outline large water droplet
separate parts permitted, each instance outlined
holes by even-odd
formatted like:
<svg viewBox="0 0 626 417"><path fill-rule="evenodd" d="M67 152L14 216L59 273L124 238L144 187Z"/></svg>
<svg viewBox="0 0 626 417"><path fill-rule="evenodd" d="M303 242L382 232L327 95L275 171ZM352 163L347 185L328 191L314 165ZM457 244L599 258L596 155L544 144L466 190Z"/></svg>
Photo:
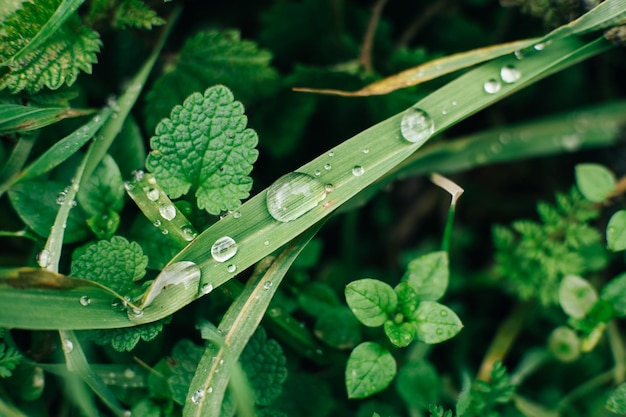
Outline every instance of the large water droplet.
<svg viewBox="0 0 626 417"><path fill-rule="evenodd" d="M197 234L191 227L187 226L185 227L183 227L182 232L183 237L186 241L190 241L194 240L197 235Z"/></svg>
<svg viewBox="0 0 626 417"><path fill-rule="evenodd" d="M403 116L401 122L401 132L403 137L408 141L414 143L423 143L434 133L434 122L427 112L417 107L413 107L406 111Z"/></svg>
<svg viewBox="0 0 626 417"><path fill-rule="evenodd" d="M36 260L38 264L41 268L46 268L50 265L51 261L51 256L49 251L45 249L44 249L36 255Z"/></svg>
<svg viewBox="0 0 626 417"><path fill-rule="evenodd" d="M91 299L87 296L85 295L80 297L79 301L82 306L87 306L91 303Z"/></svg>
<svg viewBox="0 0 626 417"><path fill-rule="evenodd" d="M72 341L68 339L63 339L62 342L62 348L65 353L69 353L73 351L74 346Z"/></svg>
<svg viewBox="0 0 626 417"><path fill-rule="evenodd" d="M272 217L277 220L283 222L293 221L297 219L314 208L325 198L327 193L324 184L311 175L298 172L292 172L281 177L277 180L267 189L266 202L268 210Z"/></svg>
<svg viewBox="0 0 626 417"><path fill-rule="evenodd" d="M150 304L161 292L165 287L172 285L177 285L182 283L187 289L191 283L195 283L196 287L201 276L201 270L194 262L188 261L181 261L167 265L155 279L148 292L144 297L143 306L144 308Z"/></svg>
<svg viewBox="0 0 626 417"><path fill-rule="evenodd" d="M582 144L582 142L580 138L577 134L573 134L569 135L564 135L561 139L561 143L563 148L568 151L572 152L578 150Z"/></svg>
<svg viewBox="0 0 626 417"><path fill-rule="evenodd" d="M364 169L362 166L358 166L358 165L353 167L352 172L353 175L358 177L359 176L363 175L364 171Z"/></svg>
<svg viewBox="0 0 626 417"><path fill-rule="evenodd" d="M156 201L159 199L159 190L154 188L150 188L147 192L146 194L148 199L151 201L155 202Z"/></svg>
<svg viewBox="0 0 626 417"><path fill-rule="evenodd" d="M330 163L326 163L324 166L324 169L327 170L331 170L332 167Z"/></svg>
<svg viewBox="0 0 626 417"><path fill-rule="evenodd" d="M237 253L238 247L234 239L228 236L223 236L215 241L211 248L211 254L214 259L218 262L224 262L232 258Z"/></svg>
<svg viewBox="0 0 626 417"><path fill-rule="evenodd" d="M501 85L499 81L495 79L490 79L486 81L485 81L483 85L484 91L488 93L489 94L494 94L496 93L501 89Z"/></svg>
<svg viewBox="0 0 626 417"><path fill-rule="evenodd" d="M159 210L160 213L163 218L169 221L173 220L176 216L176 209L173 204L169 204L160 207Z"/></svg>
<svg viewBox="0 0 626 417"><path fill-rule="evenodd" d="M191 401L195 404L198 404L204 396L204 392L202 390L198 390L194 392L191 397Z"/></svg>
<svg viewBox="0 0 626 417"><path fill-rule="evenodd" d="M503 82L508 83L513 83L520 79L521 77L521 73L518 69L511 65L506 65L501 68L500 73L501 78Z"/></svg>

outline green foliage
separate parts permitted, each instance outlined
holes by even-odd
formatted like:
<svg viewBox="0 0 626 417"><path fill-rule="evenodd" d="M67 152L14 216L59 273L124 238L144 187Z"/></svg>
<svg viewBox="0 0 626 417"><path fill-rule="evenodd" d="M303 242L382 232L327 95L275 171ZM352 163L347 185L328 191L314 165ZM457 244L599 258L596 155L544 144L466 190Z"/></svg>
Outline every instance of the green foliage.
<svg viewBox="0 0 626 417"><path fill-rule="evenodd" d="M537 299L545 305L558 303L558 288L561 281L567 275L582 275L594 269L594 265L586 261L583 252L595 250L600 242L600 233L590 225L599 215L599 210L588 200L583 197L574 187L568 194L556 194L556 205L541 202L536 205L542 223L529 220L521 220L513 222L511 228L496 225L493 229L493 234L497 263L495 270L498 276L506 280L506 284L512 292L522 299Z"/></svg>
<svg viewBox="0 0 626 417"><path fill-rule="evenodd" d="M607 248L613 251L622 251L626 250L626 210L620 210L612 215L607 226L606 234Z"/></svg>
<svg viewBox="0 0 626 417"><path fill-rule="evenodd" d="M354 281L347 285L345 290L346 300L351 309L358 319L365 325L371 327L376 327L381 326L396 309L398 302L398 298L392 287L385 283L374 279L362 279L357 281Z"/></svg>
<svg viewBox="0 0 626 417"><path fill-rule="evenodd" d="M597 203L605 201L613 192L615 188L616 182L615 176L609 169L598 164L580 164L576 166L576 181L578 188L586 199Z"/></svg>
<svg viewBox="0 0 626 417"><path fill-rule="evenodd" d="M448 256L447 252L435 252L425 255L410 262L403 277L413 289L418 297L423 300L436 300L442 297L448 285L448 273L449 269L448 264Z"/></svg>
<svg viewBox="0 0 626 417"><path fill-rule="evenodd" d="M96 54L100 51L101 42L97 33L82 25L78 15L73 15L53 33L47 34L47 39L41 47L12 62L0 72L0 90L7 89L13 94L24 90L29 93L35 93L44 88L57 89L64 85L72 85L80 72L91 73L92 65L97 61ZM0 48L0 60L6 64L10 59L29 43L42 29L60 4L60 0L44 0L35 2L24 2L20 8L3 20L3 37Z"/></svg>
<svg viewBox="0 0 626 417"><path fill-rule="evenodd" d="M499 410L507 404L511 402L515 387L511 383L506 369L501 362L496 362L491 370L489 382L478 380L468 391L464 391L461 396L466 398L460 398L458 403L456 412L458 417L482 416L489 417L496 417L501 415Z"/></svg>
<svg viewBox="0 0 626 417"><path fill-rule="evenodd" d="M161 333L164 324L170 323L170 317L162 320L133 327L127 328L88 331L87 337L92 340L97 344L103 346L110 346L117 351L132 351L140 340L148 342L156 338Z"/></svg>
<svg viewBox="0 0 626 417"><path fill-rule="evenodd" d="M203 94L195 93L188 97L182 105L175 106L171 113L170 119L163 119L156 128L156 135L151 140L152 149L145 164L170 197L177 198L194 189L198 207L213 214L236 209L240 204L240 200L248 197L252 184L252 179L248 176L258 155L255 147L258 141L256 133L251 129L246 129L247 121L242 104L234 100L228 88L221 86L208 88Z"/></svg>
<svg viewBox="0 0 626 417"><path fill-rule="evenodd" d="M14 369L21 363L23 358L20 352L16 349L10 346L9 347L4 343L0 341L0 378L7 378L11 376Z"/></svg>
<svg viewBox="0 0 626 417"><path fill-rule="evenodd" d="M606 403L606 409L613 413L620 415L626 415L626 384L622 383L612 392Z"/></svg>
<svg viewBox="0 0 626 417"><path fill-rule="evenodd" d="M378 344L373 342L364 342L356 347L351 353L346 366L345 379L349 398L364 398L369 396L386 388L392 381L396 373L396 362L390 352Z"/></svg>

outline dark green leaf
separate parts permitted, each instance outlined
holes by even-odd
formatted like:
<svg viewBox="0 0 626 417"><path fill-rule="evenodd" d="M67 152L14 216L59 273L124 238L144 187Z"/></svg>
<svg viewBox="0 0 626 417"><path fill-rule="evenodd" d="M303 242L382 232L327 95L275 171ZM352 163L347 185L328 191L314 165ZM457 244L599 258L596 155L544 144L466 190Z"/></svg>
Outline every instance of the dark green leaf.
<svg viewBox="0 0 626 417"><path fill-rule="evenodd" d="M626 317L626 273L623 273L611 280L601 291L600 298L610 304L618 317Z"/></svg>
<svg viewBox="0 0 626 417"><path fill-rule="evenodd" d="M404 275L403 280L409 283L414 290L420 300L436 300L442 297L447 287L449 274L448 265L448 254L444 251L430 253L420 257L410 262Z"/></svg>
<svg viewBox="0 0 626 417"><path fill-rule="evenodd" d="M88 337L99 345L110 345L116 350L120 352L133 350L140 340L146 341L150 341L157 337L162 330L164 324L170 322L169 318L154 322L126 328L112 329L94 330L88 332Z"/></svg>
<svg viewBox="0 0 626 417"><path fill-rule="evenodd" d="M171 357L168 363L172 373L168 380L174 399L178 404L184 405L186 399L190 384L203 352L203 348L186 339L182 339L177 342L173 349Z"/></svg>
<svg viewBox="0 0 626 417"><path fill-rule="evenodd" d="M22 360L22 356L19 351L18 351L12 347L7 347L4 343L0 342L0 378L6 378L11 376L13 371L16 367Z"/></svg>
<svg viewBox="0 0 626 417"><path fill-rule="evenodd" d="M622 383L612 392L605 405L606 409L613 413L621 415L626 415L626 383Z"/></svg>
<svg viewBox="0 0 626 417"><path fill-rule="evenodd" d="M186 99L182 106L178 105L171 112L170 118L160 122L151 141L152 150L148 156L146 166L153 174L161 186L173 200L194 189L199 209L205 209L212 214L235 209L241 204L241 200L247 198L252 185L252 179L248 176L259 153L255 148L257 142L257 134L251 129L246 129L247 120L241 103L233 100L233 94L224 86L216 86L206 90L204 94L194 93Z"/></svg>
<svg viewBox="0 0 626 417"><path fill-rule="evenodd" d="M412 316L418 307L420 302L414 289L406 282L401 282L393 289L397 295L398 299L398 304L397 311L406 317L412 317Z"/></svg>
<svg viewBox="0 0 626 417"><path fill-rule="evenodd" d="M397 306L397 296L392 287L381 281L373 279L361 279L350 283L346 286L345 291L346 300L351 310L364 325L371 327L381 326L387 319L389 314L393 313Z"/></svg>
<svg viewBox="0 0 626 417"><path fill-rule="evenodd" d="M607 247L613 251L621 251L626 250L626 210L620 210L612 215L607 226L606 233Z"/></svg>
<svg viewBox="0 0 626 417"><path fill-rule="evenodd" d="M346 366L345 379L349 398L365 398L388 387L396 374L397 367L396 362L390 352L378 344L373 342L364 342L356 347L351 353Z"/></svg>
<svg viewBox="0 0 626 417"><path fill-rule="evenodd" d="M433 301L423 301L420 304L413 317L419 339L428 344L440 343L453 337L461 330L463 326L458 316L450 309L446 306Z"/></svg>
<svg viewBox="0 0 626 417"><path fill-rule="evenodd" d="M314 331L316 336L330 346L340 349L346 349L354 346L361 341L361 336L360 325L350 310L342 306L327 309L327 310L320 315L316 321Z"/></svg>
<svg viewBox="0 0 626 417"><path fill-rule="evenodd" d="M298 296L298 301L302 309L309 315L319 317L330 308L336 307L340 305L340 300L333 288L327 284L322 282L312 282L303 288L301 292Z"/></svg>
<svg viewBox="0 0 626 417"><path fill-rule="evenodd" d="M150 9L142 0L126 0L121 2L115 11L114 26L121 28L129 26L144 29L150 29L154 26L162 25L166 22L156 14L155 10Z"/></svg>
<svg viewBox="0 0 626 417"><path fill-rule="evenodd" d="M66 108L44 108L18 105L16 104L0 104L0 135L9 133L22 132L38 129L47 126L65 118L72 117L76 117L84 114L87 112Z"/></svg>
<svg viewBox="0 0 626 417"><path fill-rule="evenodd" d="M421 409L427 408L429 404L438 402L442 387L442 382L434 366L425 360L412 361L405 364L399 369L396 381L396 389L401 397L408 406Z"/></svg>
<svg viewBox="0 0 626 417"><path fill-rule="evenodd" d="M602 165L586 163L588 164L578 164L575 169L576 175L576 182L579 190L587 199L593 202L603 202L612 194L615 188L616 182L614 174Z"/></svg>

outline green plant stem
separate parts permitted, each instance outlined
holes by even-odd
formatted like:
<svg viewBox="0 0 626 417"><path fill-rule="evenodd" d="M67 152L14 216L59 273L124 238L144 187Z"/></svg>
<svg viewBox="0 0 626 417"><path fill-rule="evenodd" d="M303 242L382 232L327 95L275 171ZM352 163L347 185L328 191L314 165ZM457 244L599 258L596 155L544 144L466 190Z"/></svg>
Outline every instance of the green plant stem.
<svg viewBox="0 0 626 417"><path fill-rule="evenodd" d="M486 381L490 380L490 374L496 361L503 361L515 341L530 310L530 304L526 303L519 303L513 310L506 319L499 327L483 359L476 377L477 380L482 380Z"/></svg>
<svg viewBox="0 0 626 417"><path fill-rule="evenodd" d="M37 133L27 132L20 135L19 139L12 152L8 160L0 172L0 180L3 184L0 187L0 197L5 190L3 186L5 182L21 170L27 159L34 145L38 135Z"/></svg>
<svg viewBox="0 0 626 417"><path fill-rule="evenodd" d="M455 205L450 205L447 216L446 223L443 235L442 245L441 250L449 253L450 247L453 231L455 212Z"/></svg>
<svg viewBox="0 0 626 417"><path fill-rule="evenodd" d="M614 369L614 381L616 385L620 384L624 382L626 369L626 349L615 320L613 320L607 325L608 338L615 364Z"/></svg>

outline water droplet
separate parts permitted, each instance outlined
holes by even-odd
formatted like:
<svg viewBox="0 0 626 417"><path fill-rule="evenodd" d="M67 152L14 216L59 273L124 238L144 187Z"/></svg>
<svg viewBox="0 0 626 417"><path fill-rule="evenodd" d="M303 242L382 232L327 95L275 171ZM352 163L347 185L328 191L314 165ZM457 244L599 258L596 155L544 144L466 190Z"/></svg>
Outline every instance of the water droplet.
<svg viewBox="0 0 626 417"><path fill-rule="evenodd" d="M69 206L71 208L73 208L77 206L77 202L75 200L71 200L73 201L70 201Z"/></svg>
<svg viewBox="0 0 626 417"><path fill-rule="evenodd" d="M358 165L353 167L352 172L353 175L358 177L359 176L363 175L364 171L364 169L362 166L358 166Z"/></svg>
<svg viewBox="0 0 626 417"><path fill-rule="evenodd" d="M272 281L267 281L263 284L263 288L267 290L271 288L273 284Z"/></svg>
<svg viewBox="0 0 626 417"><path fill-rule="evenodd" d="M144 175L144 171L140 170L135 170L131 172L131 176L132 175L135 182L138 182L143 180L145 173Z"/></svg>
<svg viewBox="0 0 626 417"><path fill-rule="evenodd" d="M125 183L124 181L124 186L127 191L132 191L134 188L135 187L133 183L126 181Z"/></svg>
<svg viewBox="0 0 626 417"><path fill-rule="evenodd" d="M438 335L442 335L444 333L443 329L439 328L437 329L436 330L436 334Z"/></svg>
<svg viewBox="0 0 626 417"><path fill-rule="evenodd" d="M369 148L364 148L363 150L362 148L362 153L364 154L368 154L369 152Z"/></svg>
<svg viewBox="0 0 626 417"><path fill-rule="evenodd" d="M520 60L524 59L524 52L521 50L516 50L514 53L516 59Z"/></svg>
<svg viewBox="0 0 626 417"><path fill-rule="evenodd" d="M453 101L451 102L452 106L456 106L457 105L457 101Z"/></svg>
<svg viewBox="0 0 626 417"><path fill-rule="evenodd" d="M154 227L160 227L162 223L161 222L161 221L157 219L157 220L154 221L153 224Z"/></svg>
<svg viewBox="0 0 626 417"><path fill-rule="evenodd" d="M167 235L169 234L169 230L165 229L163 229L162 232L163 235Z"/></svg>
<svg viewBox="0 0 626 417"><path fill-rule="evenodd" d="M124 372L124 377L128 378L129 379L135 378L136 374L134 370L130 368L126 368Z"/></svg>
<svg viewBox="0 0 626 417"><path fill-rule="evenodd" d="M156 178L152 176L151 175L148 179L148 183L154 185L157 183Z"/></svg>
<svg viewBox="0 0 626 417"><path fill-rule="evenodd" d="M228 236L223 236L215 241L211 248L211 254L214 259L218 262L224 262L232 258L237 253L238 247L234 239Z"/></svg>
<svg viewBox="0 0 626 417"><path fill-rule="evenodd" d="M233 264L229 264L227 267L227 272L232 273L236 271L236 265Z"/></svg>
<svg viewBox="0 0 626 417"><path fill-rule="evenodd" d="M263 242L264 246L269 246L270 242L271 241L267 240Z"/></svg>
<svg viewBox="0 0 626 417"><path fill-rule="evenodd" d="M502 146L498 143L495 143L495 142L490 145L490 149L491 153L496 154L497 154L502 150Z"/></svg>
<svg viewBox="0 0 626 417"><path fill-rule="evenodd" d="M327 170L331 170L332 167L330 163L328 163L324 165L324 169Z"/></svg>
<svg viewBox="0 0 626 417"><path fill-rule="evenodd" d="M208 283L206 284L204 284L201 288L201 293L205 295L208 294L213 291L214 288L212 284Z"/></svg>
<svg viewBox="0 0 626 417"><path fill-rule="evenodd" d="M334 189L334 185L332 184L325 184L324 187L325 191L328 193L332 192Z"/></svg>
<svg viewBox="0 0 626 417"><path fill-rule="evenodd" d="M132 413L131 410L126 410L123 412L123 416L126 417L132 417Z"/></svg>
<svg viewBox="0 0 626 417"><path fill-rule="evenodd" d="M281 315L282 313L281 309L279 308L274 307L269 310L268 313L270 317L277 317Z"/></svg>
<svg viewBox="0 0 626 417"><path fill-rule="evenodd" d="M204 392L202 390L198 390L194 392L191 397L191 401L195 404L199 404L201 400L204 396Z"/></svg>
<svg viewBox="0 0 626 417"><path fill-rule="evenodd" d="M448 315L448 312L445 310L441 310L440 312L440 316L445 317L449 316Z"/></svg>
<svg viewBox="0 0 626 417"><path fill-rule="evenodd" d="M159 199L159 190L154 188L150 188L147 192L146 194L148 199L151 201L155 202L156 201Z"/></svg>
<svg viewBox="0 0 626 417"><path fill-rule="evenodd" d="M51 256L49 251L45 249L44 249L38 253L36 257L36 260L38 264L41 268L46 268L50 265L51 261Z"/></svg>
<svg viewBox="0 0 626 417"><path fill-rule="evenodd" d="M233 211L233 218L238 219L241 217L241 213L239 211L235 211L234 213Z"/></svg>
<svg viewBox="0 0 626 417"><path fill-rule="evenodd" d="M207 389L207 393L210 394L213 392L213 387L208 387Z"/></svg>
<svg viewBox="0 0 626 417"><path fill-rule="evenodd" d="M561 139L561 143L563 148L568 151L572 152L577 150L578 149L579 149L582 144L582 142L580 138L577 134L573 134L569 135L564 135Z"/></svg>
<svg viewBox="0 0 626 417"><path fill-rule="evenodd" d="M333 157L334 155L334 151L330 151L328 154L329 157Z"/></svg>
<svg viewBox="0 0 626 417"><path fill-rule="evenodd" d="M56 202L59 205L63 204L65 202L67 194L67 191L63 190L65 191L62 191L57 195Z"/></svg>
<svg viewBox="0 0 626 417"><path fill-rule="evenodd" d="M488 93L489 94L494 94L498 92L501 88L501 86L500 82L495 79L490 79L486 81L485 81L483 85L484 91Z"/></svg>
<svg viewBox="0 0 626 417"><path fill-rule="evenodd" d="M434 133L434 122L428 113L421 109L416 107L412 107L404 113L401 122L401 132L403 137L408 141L414 143L423 143Z"/></svg>
<svg viewBox="0 0 626 417"><path fill-rule="evenodd" d="M504 145L509 143L511 140L511 134L507 132L506 132L499 134L499 139L500 143Z"/></svg>
<svg viewBox="0 0 626 417"><path fill-rule="evenodd" d="M87 306L91 303L91 299L87 296L81 296L79 300L80 304L83 306Z"/></svg>
<svg viewBox="0 0 626 417"><path fill-rule="evenodd" d="M137 308L133 308L130 312L134 318L138 318L142 316L143 316L144 312L142 309Z"/></svg>
<svg viewBox="0 0 626 417"><path fill-rule="evenodd" d="M187 226L182 229L182 233L183 237L186 241L190 241L194 240L197 235L197 234L191 227Z"/></svg>
<svg viewBox="0 0 626 417"><path fill-rule="evenodd" d="M317 170L315 170L314 173L315 176L319 176L321 175L321 171Z"/></svg>
<svg viewBox="0 0 626 417"><path fill-rule="evenodd" d="M173 220L176 216L176 209L173 204L170 204L162 206L159 209L160 215L165 219L169 221Z"/></svg>
<svg viewBox="0 0 626 417"><path fill-rule="evenodd" d="M541 51L545 49L545 48L548 44L548 42L544 42L546 43L538 43L533 46L533 48L537 51Z"/></svg>
<svg viewBox="0 0 626 417"><path fill-rule="evenodd" d="M324 185L314 177L307 174L296 172L292 172L281 177L277 180L268 188L266 198L266 204L269 212L273 218L279 221L284 222L292 221L297 219L317 206L326 196L327 192Z"/></svg>
<svg viewBox="0 0 626 417"><path fill-rule="evenodd" d="M513 83L520 79L521 77L521 73L518 69L511 65L506 65L501 68L500 73L501 78L503 82L508 83Z"/></svg>
<svg viewBox="0 0 626 417"><path fill-rule="evenodd" d="M74 346L72 341L68 339L63 339L62 342L62 348L65 353L69 353L73 351Z"/></svg>
<svg viewBox="0 0 626 417"><path fill-rule="evenodd" d="M167 265L156 278L152 284L149 290L144 297L143 306L144 308L150 304L161 292L166 286L183 284L186 289L191 285L195 285L197 286L201 276L201 270L194 262L188 261L181 261Z"/></svg>

